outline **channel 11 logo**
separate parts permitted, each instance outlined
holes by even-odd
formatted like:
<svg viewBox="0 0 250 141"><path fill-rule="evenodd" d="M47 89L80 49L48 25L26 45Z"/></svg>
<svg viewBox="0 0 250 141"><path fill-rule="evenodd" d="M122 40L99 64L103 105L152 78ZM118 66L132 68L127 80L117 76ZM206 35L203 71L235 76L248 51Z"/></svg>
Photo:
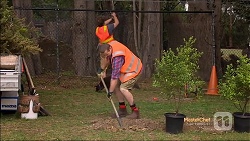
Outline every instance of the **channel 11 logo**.
<svg viewBox="0 0 250 141"><path fill-rule="evenodd" d="M232 129L232 114L228 112L216 112L214 115L214 128L217 130L223 131L227 131Z"/></svg>

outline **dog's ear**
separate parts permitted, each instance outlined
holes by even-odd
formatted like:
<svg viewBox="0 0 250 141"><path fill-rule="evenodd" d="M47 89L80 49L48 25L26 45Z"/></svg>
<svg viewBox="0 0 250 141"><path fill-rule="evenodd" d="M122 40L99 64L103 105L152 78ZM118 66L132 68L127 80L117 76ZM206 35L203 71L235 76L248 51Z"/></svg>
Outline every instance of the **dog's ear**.
<svg viewBox="0 0 250 141"><path fill-rule="evenodd" d="M100 91L100 85L99 84L95 86L95 91L98 92Z"/></svg>
<svg viewBox="0 0 250 141"><path fill-rule="evenodd" d="M95 86L96 90L96 92L99 92L104 89L104 86L101 84L99 84Z"/></svg>
<svg viewBox="0 0 250 141"><path fill-rule="evenodd" d="M96 92L99 92L104 89L104 86L101 80L98 85L95 86L96 90ZM111 76L106 77L104 78L104 82L106 85L108 89L110 86L110 84Z"/></svg>

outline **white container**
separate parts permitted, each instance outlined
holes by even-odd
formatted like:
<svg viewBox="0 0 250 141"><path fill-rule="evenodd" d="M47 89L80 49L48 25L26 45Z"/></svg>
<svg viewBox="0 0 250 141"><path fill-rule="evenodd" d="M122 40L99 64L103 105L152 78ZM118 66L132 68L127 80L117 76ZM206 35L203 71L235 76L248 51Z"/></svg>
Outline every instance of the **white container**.
<svg viewBox="0 0 250 141"><path fill-rule="evenodd" d="M8 65L10 65L9 69L4 69L0 68L0 85L1 83L0 91L17 91L21 90L21 83L22 65L22 59L20 55L18 56L16 56L16 61L8 61L8 59L4 59L1 55L1 61L0 63L2 68L4 66L8 68ZM10 58L12 58L11 56Z"/></svg>
<svg viewBox="0 0 250 141"><path fill-rule="evenodd" d="M34 105L33 100L30 100L29 107L29 112L27 113L21 113L21 118L28 119L37 119L38 115L38 113L34 113L33 110L33 103Z"/></svg>
<svg viewBox="0 0 250 141"><path fill-rule="evenodd" d="M0 80L1 88L0 86L0 91L19 91L21 87L21 76L20 74L13 71L14 72L8 71L10 72L4 71L6 72L1 71Z"/></svg>

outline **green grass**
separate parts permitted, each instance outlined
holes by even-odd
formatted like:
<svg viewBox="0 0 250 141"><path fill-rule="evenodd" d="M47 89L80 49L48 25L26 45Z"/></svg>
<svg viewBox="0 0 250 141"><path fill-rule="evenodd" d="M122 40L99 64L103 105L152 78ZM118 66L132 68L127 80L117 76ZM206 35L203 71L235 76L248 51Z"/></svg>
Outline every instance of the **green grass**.
<svg viewBox="0 0 250 141"><path fill-rule="evenodd" d="M233 131L219 132L215 130L199 129L187 126L184 127L183 133L174 135L165 132L164 128L165 124L165 120L164 113L169 112L174 112L174 102L165 98L156 88L151 87L151 82L149 81L140 83L141 89L133 91L136 103L140 109L141 115L141 119L130 123L123 119L122 120L124 128L120 128L116 119L112 119L108 116L114 111L111 104L108 100L104 91L101 93L94 92L94 84L99 80L95 78L78 79L74 78L68 79L61 79L64 81L59 85L53 84L53 82L46 79L34 78L38 94L40 95L40 101L46 110L50 112L53 116L40 116L34 120L21 119L19 113L7 115L3 114L1 116L1 140L249 140L250 134L248 133L238 133ZM183 101L180 111L188 117L199 118L199 117L212 118L215 112L233 112L237 111L231 102L224 99L218 96L207 96L203 95L200 99L188 100ZM152 97L156 97L160 100L155 102ZM117 104L115 97L113 96L114 103Z"/></svg>

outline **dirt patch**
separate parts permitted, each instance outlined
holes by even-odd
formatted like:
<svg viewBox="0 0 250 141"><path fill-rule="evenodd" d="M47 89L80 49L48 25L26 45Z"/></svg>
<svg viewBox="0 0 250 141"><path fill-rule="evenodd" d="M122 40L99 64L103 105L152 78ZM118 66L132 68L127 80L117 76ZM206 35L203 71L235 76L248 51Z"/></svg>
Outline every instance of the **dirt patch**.
<svg viewBox="0 0 250 141"><path fill-rule="evenodd" d="M119 130L134 131L146 131L161 130L165 130L164 127L164 122L161 122L148 119L133 119L121 118L122 123L122 127L119 126L117 119L109 118L107 119L97 119L93 120L90 122L91 124L89 128L96 130L108 130L112 132L121 131Z"/></svg>
<svg viewBox="0 0 250 141"><path fill-rule="evenodd" d="M138 131L153 131L157 130L159 131L166 132L165 125L165 121L154 120L150 119L133 119L133 120L125 118L121 118L122 123L122 127L119 126L117 119L109 118L105 119L101 118L99 119L91 120L90 123L89 128L95 130L107 130L113 132L121 131L123 130L131 132ZM201 132L205 132L215 134L219 134L223 132L224 131L219 131L214 128L212 124L210 125L191 125L184 123L183 132L197 131Z"/></svg>
<svg viewBox="0 0 250 141"><path fill-rule="evenodd" d="M210 125L189 125L185 123L183 129L184 132L194 131L201 132L214 133L212 134L222 133L223 131L216 130L212 124Z"/></svg>

